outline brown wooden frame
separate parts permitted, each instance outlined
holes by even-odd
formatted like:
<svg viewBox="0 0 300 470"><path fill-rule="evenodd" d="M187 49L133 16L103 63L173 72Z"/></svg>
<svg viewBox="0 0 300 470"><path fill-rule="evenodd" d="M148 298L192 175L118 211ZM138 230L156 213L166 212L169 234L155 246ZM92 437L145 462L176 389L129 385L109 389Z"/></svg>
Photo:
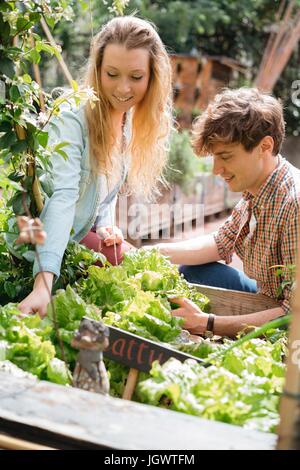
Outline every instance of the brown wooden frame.
<svg viewBox="0 0 300 470"><path fill-rule="evenodd" d="M262 294L257 294L219 288L195 284L190 284L200 292L208 296L211 302L211 312L217 315L222 315L226 316L233 315L243 315L278 307L280 306L276 300Z"/></svg>

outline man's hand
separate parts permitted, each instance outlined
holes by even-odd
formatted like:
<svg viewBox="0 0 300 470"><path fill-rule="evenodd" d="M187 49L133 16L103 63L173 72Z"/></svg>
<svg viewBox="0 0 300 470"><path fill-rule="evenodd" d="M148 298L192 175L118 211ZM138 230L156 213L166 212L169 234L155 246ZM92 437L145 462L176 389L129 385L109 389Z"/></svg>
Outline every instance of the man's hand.
<svg viewBox="0 0 300 470"><path fill-rule="evenodd" d="M172 303L179 304L180 308L173 310L172 315L180 317L184 319L184 327L189 331L194 334L202 334L206 331L208 318L208 314L202 312L200 308L193 302L185 298L171 298Z"/></svg>
<svg viewBox="0 0 300 470"><path fill-rule="evenodd" d="M105 246L111 246L115 244L119 245L123 243L124 239L122 232L118 227L114 226L112 227L101 227L97 228L97 233L104 242Z"/></svg>
<svg viewBox="0 0 300 470"><path fill-rule="evenodd" d="M142 246L143 249L147 251L151 250L152 249L156 249L160 252L159 253L165 256L169 256L169 247L173 244L169 243L157 243L159 244L150 245L146 245Z"/></svg>
<svg viewBox="0 0 300 470"><path fill-rule="evenodd" d="M143 245L142 244L141 249L148 251L154 249L158 249L159 251L160 246L159 244L156 244L152 245Z"/></svg>

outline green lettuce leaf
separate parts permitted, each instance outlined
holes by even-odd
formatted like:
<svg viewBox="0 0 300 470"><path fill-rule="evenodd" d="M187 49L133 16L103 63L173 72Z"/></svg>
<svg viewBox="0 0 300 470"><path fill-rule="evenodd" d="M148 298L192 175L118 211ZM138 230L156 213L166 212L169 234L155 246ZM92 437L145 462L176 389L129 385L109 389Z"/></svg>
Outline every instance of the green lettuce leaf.
<svg viewBox="0 0 300 470"><path fill-rule="evenodd" d="M67 368L65 363L57 358L54 358L49 361L47 368L47 376L48 380L58 384L65 385L70 385L72 382L72 376L68 368Z"/></svg>

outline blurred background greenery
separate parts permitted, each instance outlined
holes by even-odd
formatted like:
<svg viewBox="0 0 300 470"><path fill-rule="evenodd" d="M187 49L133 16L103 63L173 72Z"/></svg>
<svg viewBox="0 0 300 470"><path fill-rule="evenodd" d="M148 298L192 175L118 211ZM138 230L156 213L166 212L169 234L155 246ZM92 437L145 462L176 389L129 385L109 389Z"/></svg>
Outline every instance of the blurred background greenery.
<svg viewBox="0 0 300 470"><path fill-rule="evenodd" d="M275 28L276 14L282 2L281 0L191 0L187 1L147 0L129 0L124 10L125 14L135 13L139 16L149 19L157 26L159 33L171 54L186 54L199 56L224 56L235 60L246 68L246 74L239 74L232 86L251 85L256 76L270 34ZM74 78L79 79L81 70L86 65L93 25L94 33L98 31L103 23L115 14L112 0L103 1L97 0L74 0L73 5L75 14L72 21L61 22L54 30L54 36L63 49L63 55ZM288 135L300 136L299 108L291 100L293 82L299 79L300 54L299 45L293 52L273 91L273 93L284 101ZM41 61L42 82L45 89L49 91L54 87L64 85L65 79L54 58Z"/></svg>

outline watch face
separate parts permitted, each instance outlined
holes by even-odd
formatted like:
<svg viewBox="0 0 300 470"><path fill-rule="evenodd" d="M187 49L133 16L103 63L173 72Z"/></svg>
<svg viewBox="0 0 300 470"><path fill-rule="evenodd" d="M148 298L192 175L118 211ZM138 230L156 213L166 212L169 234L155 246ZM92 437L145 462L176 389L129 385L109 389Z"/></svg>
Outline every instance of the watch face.
<svg viewBox="0 0 300 470"><path fill-rule="evenodd" d="M212 331L207 330L204 332L204 336L207 338L211 339L214 335Z"/></svg>

